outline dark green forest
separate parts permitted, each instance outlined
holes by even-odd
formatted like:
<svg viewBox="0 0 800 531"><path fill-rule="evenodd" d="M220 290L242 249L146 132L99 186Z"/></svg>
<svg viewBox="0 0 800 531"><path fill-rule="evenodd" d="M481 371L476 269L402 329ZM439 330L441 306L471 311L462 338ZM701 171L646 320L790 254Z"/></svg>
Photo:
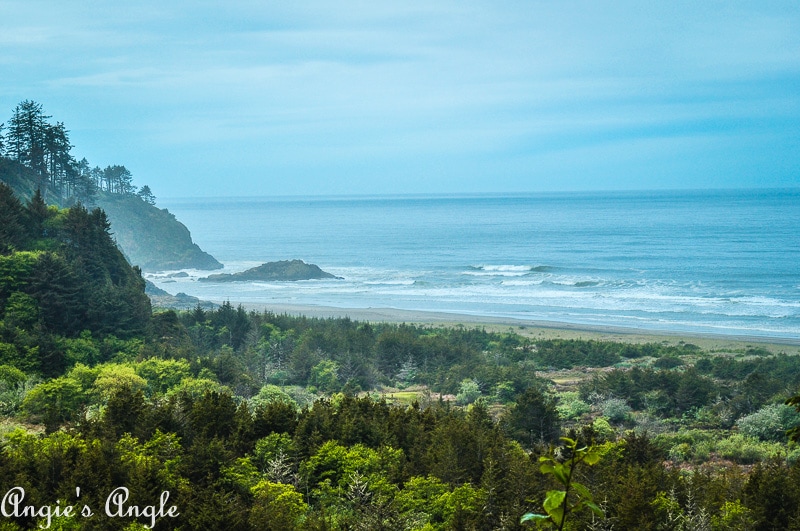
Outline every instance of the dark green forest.
<svg viewBox="0 0 800 531"><path fill-rule="evenodd" d="M104 167L93 166L84 158L78 160L71 154L72 146L67 128L63 122L50 123L51 116L45 114L42 104L30 100L26 100L19 103L13 110L7 126L0 122L0 173L13 182L6 183L15 188L27 189L29 197L37 188L48 202L67 205L76 203L91 204L100 192L119 195L136 195L149 204L155 204L155 198L149 186L145 185L138 189L134 186L132 173L123 165L115 164Z"/></svg>
<svg viewBox="0 0 800 531"><path fill-rule="evenodd" d="M607 530L800 530L800 357L795 346L781 351L756 344L716 351L680 341L644 343L535 337L516 330L358 322L348 319L319 319L251 311L226 303L217 308L178 312L151 308L140 269L131 266L116 246L105 211L87 206L93 192L136 193L104 170L75 173L63 124L48 125L37 103L22 102L0 142L0 162L9 185L0 182L0 418L0 529L321 530L479 530L548 528ZM31 115L39 120L38 136L19 137ZM49 206L45 190L73 199ZM11 187L29 189L22 199Z"/></svg>

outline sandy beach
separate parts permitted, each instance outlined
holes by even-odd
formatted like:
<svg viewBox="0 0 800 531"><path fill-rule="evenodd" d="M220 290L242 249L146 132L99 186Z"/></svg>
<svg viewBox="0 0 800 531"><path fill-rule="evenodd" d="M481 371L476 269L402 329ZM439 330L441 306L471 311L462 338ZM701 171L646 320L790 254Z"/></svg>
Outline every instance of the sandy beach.
<svg viewBox="0 0 800 531"><path fill-rule="evenodd" d="M523 320L508 318L439 312L416 311L391 308L342 308L308 305L240 303L246 309L260 312L267 311L279 314L301 315L313 318L349 318L357 321L419 324L434 326L457 326L480 327L497 331L511 331L526 336L547 339L588 339L636 343L661 342L672 344L683 342L692 343L709 350L734 350L753 345L775 352L784 352L788 354L800 354L800 338L776 338L772 337L691 333L605 326L597 326L556 322ZM235 301L229 301L236 307L240 304Z"/></svg>

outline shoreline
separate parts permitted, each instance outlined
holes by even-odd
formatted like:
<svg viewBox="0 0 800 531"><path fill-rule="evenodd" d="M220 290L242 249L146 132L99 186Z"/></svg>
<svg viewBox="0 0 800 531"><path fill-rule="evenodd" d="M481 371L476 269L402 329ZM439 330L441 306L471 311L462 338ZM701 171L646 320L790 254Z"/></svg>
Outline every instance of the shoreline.
<svg viewBox="0 0 800 531"><path fill-rule="evenodd" d="M753 344L777 352L785 352L788 347L800 347L800 338L791 338L750 335L657 330L600 325L592 325L486 316L421 310L406 310L386 307L376 308L353 308L281 303L260 303L229 301L233 305L260 312L267 311L274 313L313 318L349 318L355 321L375 323L404 323L447 327L456 326L482 327L495 331L506 331L511 327L514 332L525 336L546 339L591 339L632 343L663 342L673 343L690 342L706 349L723 349L742 348ZM800 354L799 349L788 352ZM212 301L219 304L225 301Z"/></svg>

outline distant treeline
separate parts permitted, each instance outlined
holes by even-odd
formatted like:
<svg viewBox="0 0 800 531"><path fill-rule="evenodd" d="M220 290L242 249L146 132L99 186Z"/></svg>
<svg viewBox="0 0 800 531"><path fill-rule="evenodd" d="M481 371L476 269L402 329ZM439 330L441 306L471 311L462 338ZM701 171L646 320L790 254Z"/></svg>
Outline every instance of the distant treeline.
<svg viewBox="0 0 800 531"><path fill-rule="evenodd" d="M65 204L80 202L91 205L98 190L113 194L136 195L151 204L155 204L155 198L147 184L138 189L133 185L131 172L122 165L110 165L103 168L96 166L92 167L86 159L76 160L71 154L72 147L68 132L63 122L49 123L51 116L45 115L41 104L26 99L16 106L8 123L8 127L0 122L0 158L5 157L17 163L17 174L26 169L31 172L38 187L49 201ZM58 199L51 198L48 194L54 194Z"/></svg>

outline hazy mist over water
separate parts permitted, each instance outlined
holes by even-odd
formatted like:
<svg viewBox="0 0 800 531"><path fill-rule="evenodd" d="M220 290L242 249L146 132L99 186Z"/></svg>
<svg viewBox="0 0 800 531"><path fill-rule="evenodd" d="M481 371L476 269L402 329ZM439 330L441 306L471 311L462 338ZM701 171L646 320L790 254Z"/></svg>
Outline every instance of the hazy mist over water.
<svg viewBox="0 0 800 531"><path fill-rule="evenodd" d="M182 292L209 300L240 302L305 304L352 308L384 307L659 330L800 338L800 190L782 190L536 194L516 195L181 199L161 202L190 229L196 243L225 264L225 272L240 271L264 262L300 258L344 278L340 280L266 283L197 283L196 278L209 273L192 271L189 278L168 279L158 273L150 278L171 293Z"/></svg>

